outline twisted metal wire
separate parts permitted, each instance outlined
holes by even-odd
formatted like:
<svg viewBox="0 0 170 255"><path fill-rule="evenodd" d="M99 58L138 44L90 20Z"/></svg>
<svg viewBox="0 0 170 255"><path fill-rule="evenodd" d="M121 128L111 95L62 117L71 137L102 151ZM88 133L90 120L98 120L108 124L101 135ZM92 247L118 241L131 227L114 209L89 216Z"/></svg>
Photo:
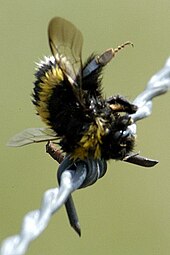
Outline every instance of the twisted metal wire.
<svg viewBox="0 0 170 255"><path fill-rule="evenodd" d="M4 240L1 246L0 251L0 255L20 255L25 253L31 241L38 237L47 226L50 220L52 215L64 204L73 191L81 187L82 183L85 181L88 174L87 169L87 165L82 162L76 166L73 172L71 168L67 170L61 168L60 184L58 188L50 189L44 193L42 201L41 208L34 211L32 211L25 215L22 223L21 230L19 234L8 238ZM129 131L132 134L136 134L136 122L150 115L152 111L152 99L155 97L165 93L170 89L170 58L169 58L162 69L151 78L147 85L146 89L140 94L136 98L133 103L138 106L137 112L131 115L134 122L133 124L129 126ZM101 178L100 173L97 178ZM99 171L101 170L99 165Z"/></svg>

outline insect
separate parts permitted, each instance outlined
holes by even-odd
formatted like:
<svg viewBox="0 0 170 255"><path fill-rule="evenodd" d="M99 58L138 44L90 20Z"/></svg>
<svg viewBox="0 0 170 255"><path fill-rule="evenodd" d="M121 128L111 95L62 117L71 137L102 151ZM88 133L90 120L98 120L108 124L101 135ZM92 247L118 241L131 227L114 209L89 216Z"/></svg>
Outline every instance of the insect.
<svg viewBox="0 0 170 255"><path fill-rule="evenodd" d="M13 138L8 144L12 146L20 146L35 142L53 140L57 140L63 152L70 154L73 160L91 158L97 159L102 158L106 160L113 159L123 159L127 154L133 150L135 140L135 136L127 132L128 126L132 124L132 120L128 115L136 112L137 107L121 96L113 96L107 99L103 97L101 84L102 80L102 72L105 65L114 57L116 53L127 45L132 45L132 42L127 42L114 49L109 49L100 55L94 55L93 53L83 65L81 55L82 51L83 39L81 32L70 22L60 17L55 17L50 21L48 31L49 43L52 53L52 57L45 57L44 60L37 64L37 69L35 74L35 78L32 101L36 108L37 113L49 128L31 129L27 129Z"/></svg>
<svg viewBox="0 0 170 255"><path fill-rule="evenodd" d="M136 154L132 153L135 142L135 132L131 131L130 127L134 123L130 115L138 111L138 107L120 95L110 97L106 99L103 95L102 88L102 73L103 69L114 57L116 53L128 45L134 45L128 41L114 49L110 48L99 55L92 54L83 65L81 56L82 52L83 38L81 33L71 22L59 17L55 17L49 22L48 33L49 43L52 54L50 57L46 57L37 64L34 86L32 97L32 101L35 106L37 113L47 125L47 128L29 128L18 134L11 139L8 144L10 146L19 146L46 141L56 141L64 153L69 156L73 163L77 160L91 160L91 162L97 160L104 162L110 159L120 160L147 167L154 166L158 161L145 158ZM67 212L71 225L80 236L80 228L74 204L70 194L65 204ZM60 161L55 148L48 146L48 153L59 162ZM93 184L91 179L89 185ZM90 169L97 171L97 169Z"/></svg>

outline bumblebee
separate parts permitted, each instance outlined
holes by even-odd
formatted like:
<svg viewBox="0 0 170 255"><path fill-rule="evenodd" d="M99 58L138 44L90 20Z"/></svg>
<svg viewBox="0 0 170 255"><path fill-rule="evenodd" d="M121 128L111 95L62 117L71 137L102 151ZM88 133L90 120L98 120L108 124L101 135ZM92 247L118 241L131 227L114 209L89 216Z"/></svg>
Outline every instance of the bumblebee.
<svg viewBox="0 0 170 255"><path fill-rule="evenodd" d="M112 47L99 55L92 54L83 65L81 57L83 41L82 33L70 22L60 17L55 17L50 21L48 29L48 35L52 56L46 58L38 63L35 75L34 89L32 95L32 101L35 106L37 113L47 125L47 128L29 128L18 134L11 139L8 144L10 146L21 146L38 142L55 140L59 144L61 149L67 156L64 158L60 151L58 152L51 142L47 144L47 152L56 160L60 163L64 159L64 166L60 165L58 172L58 180L60 183L60 176L70 162L72 166L77 167L76 162L80 163L85 162L88 172L86 180L80 188L93 184L97 179L102 177L106 171L106 161L110 159L121 160L131 163L147 167L153 166L159 162L132 153L134 147L136 132L132 132L133 121L132 114L137 112L138 108L123 97L119 95L105 98L102 91L102 72L104 68L114 57L116 53L128 45L134 45L128 41L114 49ZM80 236L80 227L73 200L70 194L65 204L69 220L71 225Z"/></svg>
<svg viewBox="0 0 170 255"><path fill-rule="evenodd" d="M50 21L48 29L48 35L52 56L45 58L37 64L34 86L32 97L32 101L35 106L37 113L49 128L35 129L28 129L22 133L14 137L8 144L12 146L19 146L31 143L56 139L63 152L70 155L73 160L79 159L83 160L88 158L97 159L101 158L105 160L113 159L120 160L133 150L135 139L135 135L127 131L128 126L132 124L132 120L129 114L137 112L137 107L121 96L112 96L107 99L103 96L101 82L102 84L102 72L105 65L114 57L116 53L127 45L132 45L132 42L127 42L114 49L109 49L100 55L92 54L83 65L81 57L82 52L83 38L81 33L71 22L59 17L55 17Z"/></svg>

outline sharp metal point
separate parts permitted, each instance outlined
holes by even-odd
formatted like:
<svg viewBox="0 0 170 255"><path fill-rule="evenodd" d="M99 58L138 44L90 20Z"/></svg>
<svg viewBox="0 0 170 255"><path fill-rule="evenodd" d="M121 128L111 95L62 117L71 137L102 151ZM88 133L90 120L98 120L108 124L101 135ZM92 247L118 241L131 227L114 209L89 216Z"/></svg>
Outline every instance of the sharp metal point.
<svg viewBox="0 0 170 255"><path fill-rule="evenodd" d="M137 153L135 154L131 154L126 156L123 160L123 161L134 164L145 167L152 167L156 165L159 161L151 159L141 156Z"/></svg>
<svg viewBox="0 0 170 255"><path fill-rule="evenodd" d="M72 225L73 228L79 236L80 238L81 236L81 230L79 222L77 222L73 227Z"/></svg>
<svg viewBox="0 0 170 255"><path fill-rule="evenodd" d="M65 204L66 209L69 220L71 226L76 232L80 237L81 235L81 230L79 221L78 217L74 203L72 196L70 195L68 199Z"/></svg>

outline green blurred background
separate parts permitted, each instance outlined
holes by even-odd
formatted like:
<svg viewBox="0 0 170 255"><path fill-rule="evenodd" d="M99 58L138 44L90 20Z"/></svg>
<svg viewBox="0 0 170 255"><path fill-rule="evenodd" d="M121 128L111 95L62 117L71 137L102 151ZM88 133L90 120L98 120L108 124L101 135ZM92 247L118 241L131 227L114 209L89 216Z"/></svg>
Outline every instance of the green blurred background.
<svg viewBox="0 0 170 255"><path fill-rule="evenodd" d="M57 165L45 152L45 144L34 145L16 149L8 148L5 144L11 136L29 127L40 127L44 125L36 115L30 99L35 65L34 63L44 56L50 54L47 36L47 26L50 19L55 16L61 16L71 21L82 31L84 38L83 60L93 51L100 52L110 47L114 47L125 41L130 40L134 43L135 49L128 48L120 53L116 58L105 70L103 83L105 96L119 93L126 96L131 100L143 90L150 77L163 66L170 53L170 1L143 0L121 1L108 0L102 1L60 0L43 1L1 0L0 17L0 106L1 121L0 162L1 167L0 174L0 240L19 232L23 216L28 212L40 206L42 195L45 190L56 186L56 177ZM79 191L74 194L82 229L82 237L78 238L69 225L64 208L54 215L48 227L39 238L34 241L29 248L27 254L80 254L153 255L170 255L170 168L169 158L170 146L170 93L154 100L153 116L139 123L136 151L140 151L142 155L161 160L159 164L151 169L147 169L121 162L109 162L107 175L91 187Z"/></svg>

